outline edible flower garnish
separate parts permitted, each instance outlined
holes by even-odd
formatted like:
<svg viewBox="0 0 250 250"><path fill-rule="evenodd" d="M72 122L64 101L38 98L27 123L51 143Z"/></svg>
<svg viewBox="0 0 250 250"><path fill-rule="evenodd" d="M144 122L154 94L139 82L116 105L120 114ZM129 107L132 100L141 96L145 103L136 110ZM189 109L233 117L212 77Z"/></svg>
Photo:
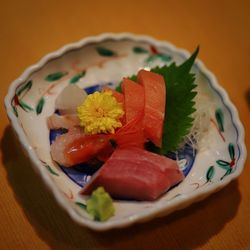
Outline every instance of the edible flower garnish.
<svg viewBox="0 0 250 250"><path fill-rule="evenodd" d="M86 134L109 133L114 133L116 128L123 126L120 120L124 114L124 112L121 104L117 102L111 91L105 91L103 92L95 92L92 94L88 95L84 102L80 105L77 109L78 116L80 120L80 125L84 127L84 131Z"/></svg>

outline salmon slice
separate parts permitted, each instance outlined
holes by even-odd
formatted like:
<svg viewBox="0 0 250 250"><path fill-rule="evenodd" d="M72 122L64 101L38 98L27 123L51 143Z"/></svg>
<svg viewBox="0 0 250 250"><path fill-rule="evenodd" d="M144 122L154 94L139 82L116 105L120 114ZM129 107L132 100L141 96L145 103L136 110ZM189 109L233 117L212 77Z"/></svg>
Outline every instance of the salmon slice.
<svg viewBox="0 0 250 250"><path fill-rule="evenodd" d="M166 91L166 88L164 79L161 75L144 70L139 70L137 78L139 83L144 87L145 97L145 101L144 118L143 122L145 131L145 136L155 144L156 146L161 147L162 143L162 137L163 127L165 116Z"/></svg>
<svg viewBox="0 0 250 250"><path fill-rule="evenodd" d="M171 187L181 182L184 178L183 173L180 171L176 162L164 156L161 156L136 147L129 147L125 148L117 148L112 155L100 169L95 174L87 185L80 191L81 194L88 195L95 189L101 185L113 198L125 199L129 199L149 201L157 199L157 198Z"/></svg>
<svg viewBox="0 0 250 250"><path fill-rule="evenodd" d="M144 92L143 87L138 84L135 82L126 78L125 77L122 83L122 90L124 95L124 99L125 113L126 123L130 122L133 118L139 115L144 112Z"/></svg>

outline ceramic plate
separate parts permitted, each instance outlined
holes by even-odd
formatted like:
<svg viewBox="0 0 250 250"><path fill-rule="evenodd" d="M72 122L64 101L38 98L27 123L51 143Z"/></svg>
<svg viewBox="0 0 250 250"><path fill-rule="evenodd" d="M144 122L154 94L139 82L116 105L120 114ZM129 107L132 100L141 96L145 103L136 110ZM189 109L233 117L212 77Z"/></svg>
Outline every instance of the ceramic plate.
<svg viewBox="0 0 250 250"><path fill-rule="evenodd" d="M86 197L79 195L79 190L89 179L92 173L84 172L81 167L72 169L68 169L58 165L51 159L50 150L50 144L57 135L59 131L49 131L46 123L47 117L55 112L55 99L65 86L72 84L76 84L90 93L99 89L105 85L115 87L123 77L133 75L138 69L164 65L168 65L174 61L178 64L182 63L190 54L184 50L178 49L169 43L158 41L149 37L123 33L121 34L104 34L99 36L87 38L75 43L67 45L55 52L48 54L36 64L30 67L16 80L12 83L5 99L6 110L11 123L20 141L36 170L53 193L56 199L75 221L80 224L96 230L105 230L113 228L123 227L159 216L168 214L175 210L181 209L197 201L222 188L241 173L246 157L246 151L244 143L244 131L235 108L229 99L227 94L219 85L215 77L198 59L192 69L196 76L196 83L202 90L210 105L211 116L209 129L200 148L197 152L191 147L185 147L179 151L178 164L186 176L185 180L154 202L114 201L116 212L115 216L104 222L93 221L85 211Z"/></svg>

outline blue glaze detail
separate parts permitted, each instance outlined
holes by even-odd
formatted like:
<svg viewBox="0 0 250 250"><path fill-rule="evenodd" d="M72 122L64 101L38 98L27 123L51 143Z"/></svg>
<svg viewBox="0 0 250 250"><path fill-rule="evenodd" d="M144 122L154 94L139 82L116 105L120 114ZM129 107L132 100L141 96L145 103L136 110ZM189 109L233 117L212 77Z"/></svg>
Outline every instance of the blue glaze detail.
<svg viewBox="0 0 250 250"><path fill-rule="evenodd" d="M182 160L185 159L186 161L186 163L183 170L182 170L184 175L187 176L191 169L194 163L196 156L196 151L191 145L187 144L185 146L178 151L178 160ZM176 153L170 153L166 155L168 156L166 157L172 158L170 159L176 160Z"/></svg>
<svg viewBox="0 0 250 250"><path fill-rule="evenodd" d="M60 167L62 170L70 179L81 187L83 187L87 182L89 178L90 177L91 177L98 168L94 167L93 167L95 171L90 171L90 168L93 168L89 164L83 163L76 166L68 168L60 165Z"/></svg>
<svg viewBox="0 0 250 250"><path fill-rule="evenodd" d="M50 144L52 144L56 138L58 136L66 133L67 131L67 129L51 129L50 132L49 136Z"/></svg>
<svg viewBox="0 0 250 250"><path fill-rule="evenodd" d="M114 85L113 83L109 82L108 83L102 84L98 84L88 87L84 88L84 90L88 93L86 94L91 94L97 91L101 91L103 87L113 87Z"/></svg>

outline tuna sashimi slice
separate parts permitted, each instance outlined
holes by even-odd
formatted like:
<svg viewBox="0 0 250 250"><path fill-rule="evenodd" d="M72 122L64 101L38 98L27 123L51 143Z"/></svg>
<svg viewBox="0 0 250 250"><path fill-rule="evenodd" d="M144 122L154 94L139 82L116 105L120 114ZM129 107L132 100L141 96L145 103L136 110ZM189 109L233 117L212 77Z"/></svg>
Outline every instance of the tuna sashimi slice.
<svg viewBox="0 0 250 250"><path fill-rule="evenodd" d="M140 70L137 77L138 81L144 88L145 94L144 93L145 98L144 121L145 136L155 144L156 146L161 147L162 141L162 136L165 114L166 92L166 88L164 79L161 75L148 71L144 70Z"/></svg>
<svg viewBox="0 0 250 250"><path fill-rule="evenodd" d="M87 185L81 190L81 194L90 194L92 190L93 190L102 185L106 191L114 198L141 200L154 200L156 199L170 188L184 179L183 173L180 171L176 162L164 156L161 156L139 148L133 147L129 147L125 148L117 148L109 159L95 174Z"/></svg>
<svg viewBox="0 0 250 250"><path fill-rule="evenodd" d="M142 124L143 113L140 113L127 123L116 131L114 139L119 147L125 147L132 146L142 148L144 148L144 144L146 140L145 140L143 127Z"/></svg>
<svg viewBox="0 0 250 250"><path fill-rule="evenodd" d="M135 82L126 78L125 77L122 83L122 89L124 96L125 115L127 124L130 121L135 117L144 112L144 88Z"/></svg>

